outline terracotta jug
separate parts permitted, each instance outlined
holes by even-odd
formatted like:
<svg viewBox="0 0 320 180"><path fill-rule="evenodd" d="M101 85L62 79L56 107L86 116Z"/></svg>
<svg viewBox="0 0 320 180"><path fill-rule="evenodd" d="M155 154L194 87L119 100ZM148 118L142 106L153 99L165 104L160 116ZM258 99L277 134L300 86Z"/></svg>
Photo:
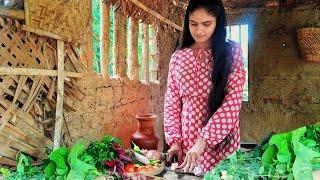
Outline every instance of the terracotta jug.
<svg viewBox="0 0 320 180"><path fill-rule="evenodd" d="M131 141L137 145L142 149L152 150L157 150L158 143L159 139L158 135L155 132L155 124L157 116L149 114L144 114L140 115L137 115L136 117L138 121L138 127L136 132L132 135L131 140Z"/></svg>

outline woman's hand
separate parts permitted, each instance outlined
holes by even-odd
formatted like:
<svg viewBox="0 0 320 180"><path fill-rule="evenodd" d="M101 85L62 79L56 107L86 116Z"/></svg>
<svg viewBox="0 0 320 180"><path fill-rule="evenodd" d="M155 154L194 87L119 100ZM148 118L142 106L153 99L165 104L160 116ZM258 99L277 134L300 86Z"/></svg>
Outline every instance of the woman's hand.
<svg viewBox="0 0 320 180"><path fill-rule="evenodd" d="M168 151L168 161L172 161L171 160L174 155L176 155L178 159L178 162L181 162L182 155L182 151L181 144L180 142L176 142L175 144L174 142Z"/></svg>
<svg viewBox="0 0 320 180"><path fill-rule="evenodd" d="M204 151L205 145L206 147L206 142L204 140L200 139L198 139L194 145L186 154L186 156L184 162L177 168L180 168L184 170L184 172L193 172L194 166L195 168L198 164L198 161L200 156Z"/></svg>

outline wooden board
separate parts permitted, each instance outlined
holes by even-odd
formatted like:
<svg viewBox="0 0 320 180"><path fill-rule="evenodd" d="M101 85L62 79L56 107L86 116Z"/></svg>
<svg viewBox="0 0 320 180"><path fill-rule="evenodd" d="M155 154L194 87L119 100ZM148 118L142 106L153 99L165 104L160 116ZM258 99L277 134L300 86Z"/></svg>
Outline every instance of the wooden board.
<svg viewBox="0 0 320 180"><path fill-rule="evenodd" d="M88 24L88 22L92 20L89 11L91 7L88 0L70 0L66 1L56 0L25 0L25 17L26 25L25 29L31 32L44 36L50 37L68 42L84 43L85 39L85 33L90 30Z"/></svg>

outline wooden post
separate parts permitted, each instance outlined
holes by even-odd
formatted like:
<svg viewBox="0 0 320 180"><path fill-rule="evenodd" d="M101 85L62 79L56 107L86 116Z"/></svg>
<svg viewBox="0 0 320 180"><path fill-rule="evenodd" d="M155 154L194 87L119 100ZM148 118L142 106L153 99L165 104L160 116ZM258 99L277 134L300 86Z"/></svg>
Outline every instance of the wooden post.
<svg viewBox="0 0 320 180"><path fill-rule="evenodd" d="M109 69L109 55L110 33L110 5L109 1L104 2L104 0L101 0L101 16L100 23L101 21L100 36L100 50L101 68L101 72L104 78L108 79L110 78Z"/></svg>
<svg viewBox="0 0 320 180"><path fill-rule="evenodd" d="M157 34L154 28L155 28L154 24L151 29L151 32L152 36L150 42L152 44L151 55L152 60L151 71L151 81L155 81L154 82L158 81L158 77L159 61L158 51L157 42Z"/></svg>
<svg viewBox="0 0 320 180"><path fill-rule="evenodd" d="M63 105L64 85L64 77L65 79L64 70L64 42L59 40L57 40L57 44L58 64L58 71L57 90L57 99L56 108L55 125L54 142L53 149L56 149L60 147L61 137L62 133L63 115Z"/></svg>
<svg viewBox="0 0 320 180"><path fill-rule="evenodd" d="M129 50L129 63L128 61L129 67L129 78L132 80L139 80L139 71L138 52L138 40L139 28L139 24L138 20L132 17L130 17L130 31L131 37L130 35Z"/></svg>
<svg viewBox="0 0 320 180"><path fill-rule="evenodd" d="M142 38L143 42L142 53L142 81L148 82L149 80L149 35L148 30L149 32L148 24L144 23L143 24L143 34Z"/></svg>
<svg viewBox="0 0 320 180"><path fill-rule="evenodd" d="M0 15L2 15L13 18L23 20L25 19L25 12L22 10L18 10L14 9L6 8L2 6L0 6Z"/></svg>
<svg viewBox="0 0 320 180"><path fill-rule="evenodd" d="M115 12L115 36L114 43L115 41L114 48L114 53L115 57L114 62L114 74L118 77L125 78L126 76L126 16L121 13L117 12Z"/></svg>
<svg viewBox="0 0 320 180"><path fill-rule="evenodd" d="M93 23L92 8L88 8L90 9L88 13L90 14L90 20L88 23L88 29L86 35L85 33L86 39L85 37L86 42L82 47L81 45L82 56L84 56L85 60L86 60L88 73L93 73L93 64L94 58L93 41ZM92 7L92 1L89 1L89 7Z"/></svg>

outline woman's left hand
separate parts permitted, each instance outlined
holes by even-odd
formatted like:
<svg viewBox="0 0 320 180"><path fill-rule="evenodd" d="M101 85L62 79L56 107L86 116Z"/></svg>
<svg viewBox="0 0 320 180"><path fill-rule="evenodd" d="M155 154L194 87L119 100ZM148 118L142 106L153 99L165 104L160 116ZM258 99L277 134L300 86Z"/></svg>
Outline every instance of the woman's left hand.
<svg viewBox="0 0 320 180"><path fill-rule="evenodd" d="M204 140L200 139L198 139L192 148L186 153L186 158L185 156L184 162L177 168L180 168L184 170L184 172L193 172L194 166L195 168L198 164L198 161L200 156L204 151L204 150L206 143Z"/></svg>

